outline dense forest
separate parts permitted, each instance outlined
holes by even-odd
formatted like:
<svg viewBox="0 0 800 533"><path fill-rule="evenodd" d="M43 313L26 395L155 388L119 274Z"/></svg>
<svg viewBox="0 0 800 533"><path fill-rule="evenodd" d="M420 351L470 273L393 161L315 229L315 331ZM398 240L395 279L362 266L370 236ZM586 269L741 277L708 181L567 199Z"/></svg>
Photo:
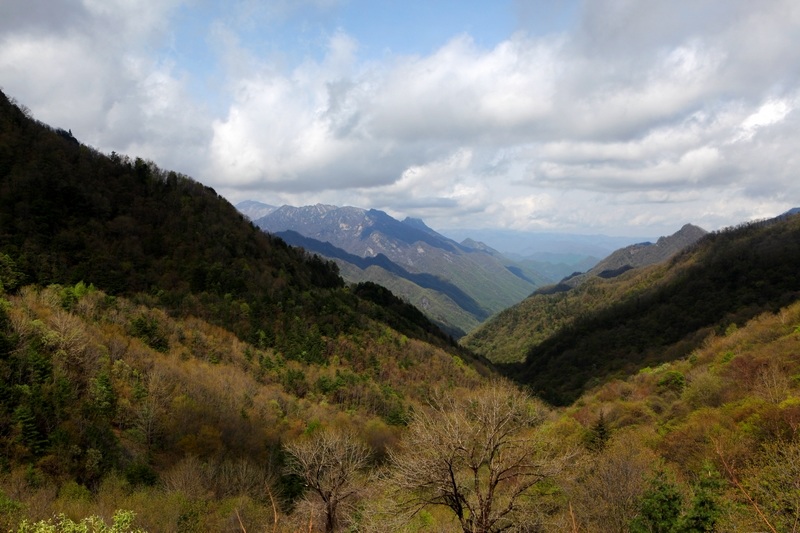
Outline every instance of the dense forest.
<svg viewBox="0 0 800 533"><path fill-rule="evenodd" d="M159 169L154 163L115 154L107 156L80 144L68 132L37 123L2 95L0 102L0 250L10 258L21 276L19 283L74 285L83 280L112 295L148 295L151 303L178 315L190 314L208 319L237 333L244 340L268 345L315 330L321 335L359 330L361 317L387 312L345 288L335 264L287 245L284 241L260 231L215 192L188 177ZM422 316L409 309L394 316L394 324L407 335L444 345L451 340ZM281 350L304 352L304 346L279 346Z"/></svg>
<svg viewBox="0 0 800 533"><path fill-rule="evenodd" d="M765 311L773 312L796 300L800 294L800 217L793 216L745 224L709 234L665 263L629 271L610 279L595 278L572 290L550 294L535 294L519 305L496 316L464 341L466 346L503 365L506 374L531 385L535 391L550 402L563 405L570 403L589 387L605 381L609 376L629 374L642 367L685 357L700 345L710 333L723 333L728 327L737 326Z"/></svg>
<svg viewBox="0 0 800 533"><path fill-rule="evenodd" d="M532 382L546 374L553 383L551 396L565 405L555 408L498 374L488 362L457 346L419 312L377 284L344 285L332 264L258 231L216 193L185 176L159 169L154 163L85 148L67 132L36 122L16 102L0 97L0 530L18 532L121 531L404 531L459 532L536 531L610 532L794 531L800 523L800 356L800 310L796 281L799 218L745 226L712 235L669 263L593 283L550 302L562 314L530 349L553 355L542 370L520 364L510 376ZM597 353L586 360L573 355L586 348Z"/></svg>

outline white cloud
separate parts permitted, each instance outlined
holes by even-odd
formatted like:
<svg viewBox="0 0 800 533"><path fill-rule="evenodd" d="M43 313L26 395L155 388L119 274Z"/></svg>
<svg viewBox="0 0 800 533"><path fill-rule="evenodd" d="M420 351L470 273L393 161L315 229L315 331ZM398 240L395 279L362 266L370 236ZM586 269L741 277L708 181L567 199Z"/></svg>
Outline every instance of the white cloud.
<svg viewBox="0 0 800 533"><path fill-rule="evenodd" d="M5 91L32 109L36 118L59 127L69 128L81 141L108 151L112 150L152 159L185 172L197 172L203 165L196 165L198 155L205 151L203 144L207 142L202 107L194 104L188 98L182 77L174 64L151 54L152 43L161 41L167 28L170 14L181 2L155 0L145 1L119 0L113 1L86 0L82 1L55 1L39 13L20 11L16 28L5 28L0 38L0 75ZM3 8L13 9L24 1L9 0Z"/></svg>
<svg viewBox="0 0 800 533"><path fill-rule="evenodd" d="M361 59L362 47L338 21L324 33L325 47L296 61L253 39L254 33L264 39L284 21L307 12L335 14L340 0L270 1L242 0L198 31L215 56L207 58L214 80L198 80L198 67L187 67L169 43L181 35L174 23L180 13L217 4L193 0L5 0L0 8L0 86L30 108L38 119L71 129L82 140L100 148L154 159L161 165L191 174L236 201L254 197L268 202L356 204L425 218L433 227L478 226L623 230L632 223L659 233L691 220L715 227L799 204L797 145L800 141L800 4L793 0L742 0L651 2L640 0L599 0L585 3L572 29L540 36L520 32L486 48L467 34L442 36L441 47L426 55ZM214 93L211 101L201 101L205 91Z"/></svg>
<svg viewBox="0 0 800 533"><path fill-rule="evenodd" d="M772 99L763 104L757 111L751 114L742 122L739 133L733 141L751 140L756 131L761 128L772 125L781 121L785 118L792 109L792 107L785 99Z"/></svg>

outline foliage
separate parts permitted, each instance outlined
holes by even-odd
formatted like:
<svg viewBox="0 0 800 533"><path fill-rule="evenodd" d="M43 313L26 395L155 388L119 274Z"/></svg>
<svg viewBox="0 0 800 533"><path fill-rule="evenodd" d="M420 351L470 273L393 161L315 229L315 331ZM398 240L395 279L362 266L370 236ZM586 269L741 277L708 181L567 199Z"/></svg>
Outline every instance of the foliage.
<svg viewBox="0 0 800 533"><path fill-rule="evenodd" d="M630 445L638 440L636 435L626 431L615 435L607 441L605 447L591 450L591 454L579 463L578 472L567 485L570 497L570 504L588 531L601 531L611 533L628 533L631 520L637 515L641 497L646 488L646 478L653 469L656 456L644 446Z"/></svg>
<svg viewBox="0 0 800 533"><path fill-rule="evenodd" d="M684 498L675 482L671 480L666 472L662 469L657 470L655 476L650 480L648 489L642 495L639 504L639 513L631 522L631 533L699 533L715 531L721 513L716 494L721 488L720 478L713 466L707 463L700 475L700 480L694 488L694 494L688 508L684 509Z"/></svg>
<svg viewBox="0 0 800 533"><path fill-rule="evenodd" d="M24 520L16 530L17 533L144 533L144 530L133 527L135 515L132 511L119 510L114 513L112 524L108 526L99 516L91 516L76 522L62 514L52 520L44 520L31 524Z"/></svg>
<svg viewBox="0 0 800 533"><path fill-rule="evenodd" d="M400 451L390 453L393 467L393 481L400 490L411 493L404 505L415 512L427 506L445 506L454 513L465 533L501 531L530 519L529 510L522 504L523 500L562 469L572 453L568 450L557 450L550 444L539 426L546 414L543 408L513 386L498 381L458 397L449 395L436 397L431 403L430 409L416 411L409 426L406 446Z"/></svg>
<svg viewBox="0 0 800 533"><path fill-rule="evenodd" d="M601 411L597 421L592 426L587 433L586 440L586 444L589 449L593 451L598 451L603 450L606 446L610 437L610 430L606 421L604 412Z"/></svg>
<svg viewBox="0 0 800 533"><path fill-rule="evenodd" d="M607 280L595 279L565 293L532 296L518 306L498 315L470 335L464 344L497 361L510 362L502 367L505 374L530 385L543 398L560 405L571 403L586 389L615 375L633 372L646 365L679 359L689 355L713 332L724 332L732 325L741 325L763 312L774 312L795 300L798 295L796 272L800 264L800 217L795 216L762 223L749 224L710 234L666 263L643 269L634 269L619 277ZM668 386L680 387L678 380Z"/></svg>
<svg viewBox="0 0 800 533"><path fill-rule="evenodd" d="M45 288L29 286L8 297L0 311L0 333L7 342L0 361L0 447L6 472L26 472L18 486L0 476L0 486L22 487L8 493L18 512L7 527L15 527L23 516L42 521L60 510L56 505L45 517L27 509L24 502L35 501L37 490L55 490L66 500L81 492L81 513L67 514L70 518L98 514L93 504L109 479L120 478L144 500L130 503L146 529L173 529L180 515L205 530L217 530L225 498L248 497L251 518L241 517L249 525L256 516L277 517L295 504L299 494L292 476L282 475L286 457L280 443L296 439L312 419L328 429L356 432L378 459L399 439L399 429L416 403L434 387L473 386L482 379L472 366L456 361L451 353L402 335L384 325L371 324L365 337L343 335L324 343L323 350L337 355L316 362L290 361L270 347L265 349L243 343L234 334L196 318L175 318L122 297L111 298L100 290L80 291L67 312L63 307L65 288L54 284ZM149 503L172 494L184 494L192 501L159 521L146 509ZM139 341L143 329L130 326L143 317L156 322L159 335L168 341L163 348ZM265 485L274 496L277 513L265 493ZM302 398L295 393L300 382L304 386ZM79 505L72 498L66 506ZM241 464L226 457L241 458ZM166 496L157 492L166 486Z"/></svg>
<svg viewBox="0 0 800 533"><path fill-rule="evenodd" d="M700 474L700 480L696 485L690 507L681 519L679 529L688 533L699 533L715 531L722 513L718 499L718 495L723 485L720 476L712 464L707 463Z"/></svg>
<svg viewBox="0 0 800 533"><path fill-rule="evenodd" d="M639 506L639 513L631 523L631 533L668 533L676 531L682 506L682 496L675 484L669 480L663 470L659 470L654 478L650 480L649 486L641 498Z"/></svg>
<svg viewBox="0 0 800 533"><path fill-rule="evenodd" d="M754 469L750 483L754 497L762 503L762 507L769 520L778 531L790 531L795 530L800 522L800 442L796 439L792 441L781 440L774 442L768 442L764 444L764 453L754 465Z"/></svg>

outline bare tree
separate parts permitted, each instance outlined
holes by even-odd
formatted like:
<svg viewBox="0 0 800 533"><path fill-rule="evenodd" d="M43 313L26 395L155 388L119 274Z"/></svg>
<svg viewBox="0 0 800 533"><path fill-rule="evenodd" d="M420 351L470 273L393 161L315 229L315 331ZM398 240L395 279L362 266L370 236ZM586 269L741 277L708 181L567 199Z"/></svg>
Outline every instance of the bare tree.
<svg viewBox="0 0 800 533"><path fill-rule="evenodd" d="M287 471L302 477L307 487L322 501L325 518L325 532L334 532L339 524L339 511L340 505L354 498L359 492L358 474L368 464L370 453L369 447L350 433L331 430L316 431L310 438L289 443L284 447L290 456Z"/></svg>
<svg viewBox="0 0 800 533"><path fill-rule="evenodd" d="M524 501L534 487L562 470L572 453L556 447L539 428L547 413L543 405L508 383L498 381L460 396L442 395L431 402L430 408L415 412L403 449L390 451L390 455L394 468L394 481L407 507L415 512L429 505L445 506L453 510L465 533L485 533L511 530L533 519Z"/></svg>
<svg viewBox="0 0 800 533"><path fill-rule="evenodd" d="M645 447L636 445L639 441L635 434L628 432L611 439L603 450L591 455L581 464L569 490L575 511L589 531L601 531L609 533L623 533L629 531L629 524L638 511L640 498L647 487L647 479L653 470L656 459L655 455Z"/></svg>

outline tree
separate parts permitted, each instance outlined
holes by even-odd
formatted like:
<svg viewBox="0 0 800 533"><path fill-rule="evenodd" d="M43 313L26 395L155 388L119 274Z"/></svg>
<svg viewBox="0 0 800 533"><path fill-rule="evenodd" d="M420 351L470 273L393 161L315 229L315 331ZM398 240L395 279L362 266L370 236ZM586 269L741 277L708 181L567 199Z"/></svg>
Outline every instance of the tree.
<svg viewBox="0 0 800 533"><path fill-rule="evenodd" d="M600 452L604 449L610 437L610 430L605 419L604 411L601 411L597 421L590 429L587 435L586 440L587 447L592 451Z"/></svg>
<svg viewBox="0 0 800 533"><path fill-rule="evenodd" d="M631 523L631 531L635 533L670 533L675 531L679 521L683 499L678 487L668 478L665 471L659 470L651 480L650 485L641 498L639 506L639 513Z"/></svg>
<svg viewBox="0 0 800 533"><path fill-rule="evenodd" d="M587 527L588 531L602 531L608 533L628 533L631 520L637 515L641 497L647 486L646 477L652 469L656 455L637 441L638 437L630 432L624 432L609 440L601 450L591 453L583 463L581 468L571 487L571 502L579 518Z"/></svg>
<svg viewBox="0 0 800 533"><path fill-rule="evenodd" d="M502 531L533 520L523 503L537 485L551 478L562 469L572 453L549 442L541 426L546 414L544 407L510 384L498 381L458 396L451 394L440 395L431 402L429 409L416 410L410 424L404 448L389 452L394 468L393 481L402 494L410 494L402 504L417 513L429 505L446 506L454 512L465 533L485 533Z"/></svg>
<svg viewBox="0 0 800 533"><path fill-rule="evenodd" d="M779 440L764 444L761 459L753 466L745 484L750 486L754 505L758 503L763 511L758 511L763 521L767 523L771 531L797 531L800 524L800 442L797 438L791 441Z"/></svg>
<svg viewBox="0 0 800 533"><path fill-rule="evenodd" d="M117 510L114 514L111 525L106 524L100 516L90 516L83 519L78 523L63 514L59 514L55 519L43 520L33 523L23 520L16 531L20 533L72 533L76 532L119 533L127 532L134 533L144 533L144 530L138 528L134 529L133 523L135 519L135 513L127 510Z"/></svg>
<svg viewBox="0 0 800 533"><path fill-rule="evenodd" d="M701 533L714 531L721 514L717 496L722 486L721 479L718 473L711 463L705 463L701 476L694 489L694 493L690 507L681 519L680 530L686 533Z"/></svg>
<svg viewBox="0 0 800 533"><path fill-rule="evenodd" d="M370 453L368 446L349 433L335 430L317 430L308 438L289 443L284 447L290 457L287 467L287 471L300 477L308 488L322 501L325 518L325 533L335 532L339 524L340 505L354 498L359 492L358 474L368 464Z"/></svg>

